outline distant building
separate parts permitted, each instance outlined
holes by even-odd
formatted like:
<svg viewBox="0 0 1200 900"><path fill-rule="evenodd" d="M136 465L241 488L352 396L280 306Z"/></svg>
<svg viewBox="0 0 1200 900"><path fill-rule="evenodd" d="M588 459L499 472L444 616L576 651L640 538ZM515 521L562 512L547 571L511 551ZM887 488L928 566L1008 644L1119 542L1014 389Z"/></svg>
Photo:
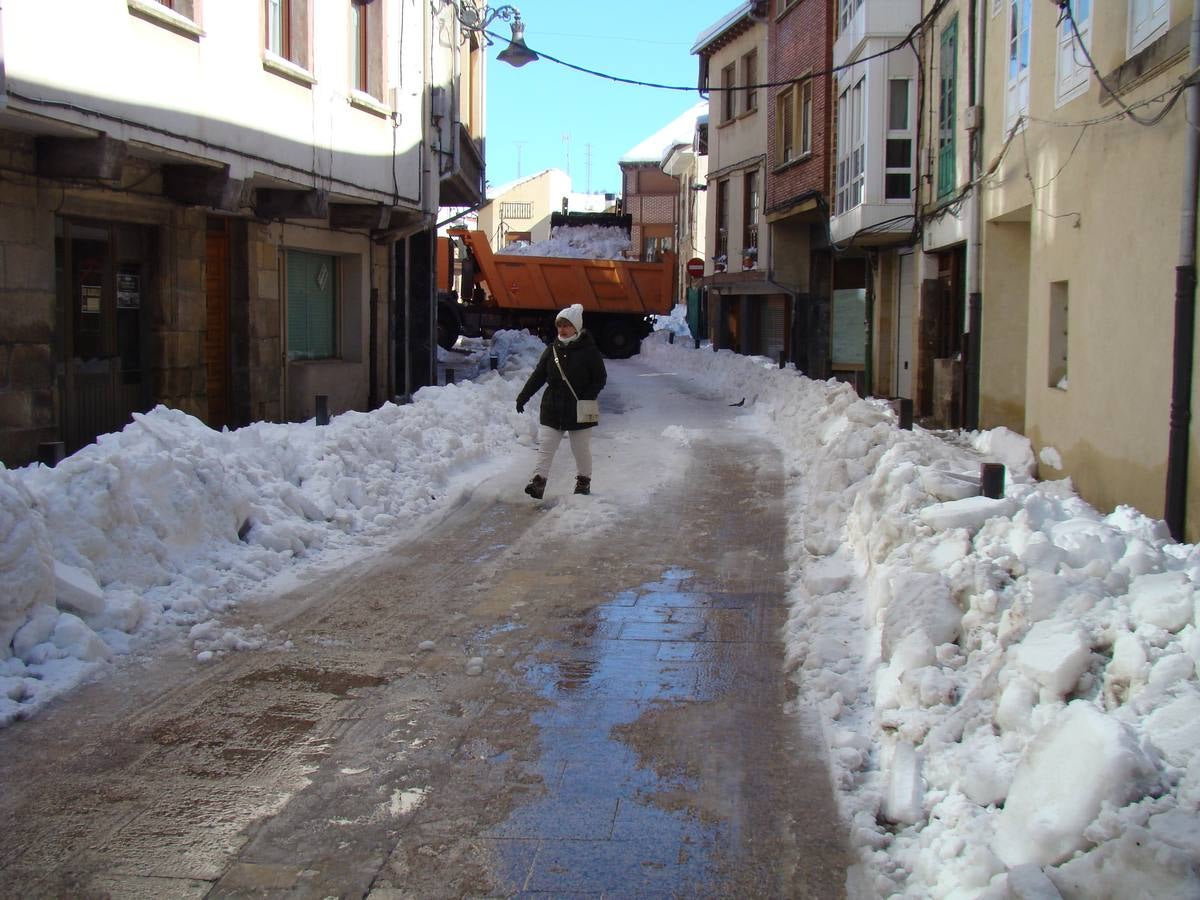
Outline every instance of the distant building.
<svg viewBox="0 0 1200 900"><path fill-rule="evenodd" d="M641 260L652 261L659 259L662 251L676 251L679 224L686 210L679 209L680 182L677 176L667 174L662 167L665 156L676 146L692 144L695 138L697 119L708 112L708 103L699 103L684 112L665 126L623 154L619 161L622 174L623 194L623 211L632 216L632 242Z"/></svg>
<svg viewBox="0 0 1200 900"><path fill-rule="evenodd" d="M566 210L577 212L605 212L615 203L615 196L601 193L581 193L573 191L570 175L560 169L552 168L487 190L488 203L478 212L478 226L487 236L492 248L498 249L516 241L535 242L546 240L550 234L550 218L552 214Z"/></svg>

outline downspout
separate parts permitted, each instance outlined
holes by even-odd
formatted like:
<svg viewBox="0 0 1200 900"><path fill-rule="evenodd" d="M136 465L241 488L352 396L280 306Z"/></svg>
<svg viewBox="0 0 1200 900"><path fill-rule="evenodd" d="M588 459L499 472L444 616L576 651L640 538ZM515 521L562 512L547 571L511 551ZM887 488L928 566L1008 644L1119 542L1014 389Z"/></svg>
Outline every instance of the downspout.
<svg viewBox="0 0 1200 900"><path fill-rule="evenodd" d="M1179 263L1176 268L1173 370L1167 469L1165 518L1172 537L1181 543L1185 538L1188 469L1195 319L1198 167L1200 159L1200 84L1193 83L1187 88L1186 109L1186 145L1180 231ZM1188 71L1193 74L1200 65L1200 0L1193 0L1190 34Z"/></svg>
<svg viewBox="0 0 1200 900"><path fill-rule="evenodd" d="M400 241L393 241L388 244L388 335L387 339L388 357L387 392L389 399L394 401L396 397L396 355L397 277L396 255Z"/></svg>
<svg viewBox="0 0 1200 900"><path fill-rule="evenodd" d="M865 296L865 337L864 378L863 393L865 397L874 395L874 343L875 328L874 324L876 292L875 283L879 270L878 251L870 248L867 252L867 272Z"/></svg>
<svg viewBox="0 0 1200 900"><path fill-rule="evenodd" d="M982 104L978 101L983 92L986 25L986 11L980 8L984 0L972 0L969 9L969 39L971 59L968 100L971 111L968 116L970 193L969 198L969 233L967 249L967 316L968 326L964 402L964 426L966 430L977 430L980 426L980 395L982 328L982 303L981 280L982 258L982 206L979 180L982 152Z"/></svg>

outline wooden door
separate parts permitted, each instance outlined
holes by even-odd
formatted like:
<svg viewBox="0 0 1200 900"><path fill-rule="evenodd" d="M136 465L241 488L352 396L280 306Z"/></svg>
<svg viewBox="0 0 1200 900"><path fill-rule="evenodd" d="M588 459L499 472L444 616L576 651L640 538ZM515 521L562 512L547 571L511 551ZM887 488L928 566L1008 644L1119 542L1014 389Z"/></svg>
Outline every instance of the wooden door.
<svg viewBox="0 0 1200 900"><path fill-rule="evenodd" d="M64 323L62 351L64 396L62 430L67 452L73 452L103 434L121 429L131 420L132 413L146 410L147 384L144 369L144 310L151 291L151 270L153 258L153 230L137 225L61 218L56 221L56 282Z"/></svg>
<svg viewBox="0 0 1200 900"><path fill-rule="evenodd" d="M230 352L230 239L226 220L218 217L209 217L206 239L206 267L205 271L206 319L205 354L208 409L207 423L214 429L220 429L230 423L230 393L231 375Z"/></svg>

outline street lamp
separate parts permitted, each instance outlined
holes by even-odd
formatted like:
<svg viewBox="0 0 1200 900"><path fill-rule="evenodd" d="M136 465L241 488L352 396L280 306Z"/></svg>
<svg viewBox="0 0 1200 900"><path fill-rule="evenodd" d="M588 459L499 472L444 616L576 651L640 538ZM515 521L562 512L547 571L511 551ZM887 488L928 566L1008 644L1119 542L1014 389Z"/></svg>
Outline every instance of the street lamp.
<svg viewBox="0 0 1200 900"><path fill-rule="evenodd" d="M538 54L526 46L524 39L524 24L518 9L510 4L492 8L473 0L451 0L459 22L465 28L486 34L487 29L498 18L510 24L512 35L509 46L498 54L497 59L515 67L519 67L539 59Z"/></svg>

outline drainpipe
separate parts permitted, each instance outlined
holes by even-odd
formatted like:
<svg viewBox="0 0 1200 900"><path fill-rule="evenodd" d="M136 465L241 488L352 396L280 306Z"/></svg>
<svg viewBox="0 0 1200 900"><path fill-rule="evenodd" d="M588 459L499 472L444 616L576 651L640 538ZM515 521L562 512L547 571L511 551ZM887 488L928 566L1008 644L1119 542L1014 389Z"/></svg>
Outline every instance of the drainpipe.
<svg viewBox="0 0 1200 900"><path fill-rule="evenodd" d="M1194 84L1187 88L1186 109L1186 146L1180 230L1180 250L1175 282L1174 358L1168 448L1165 518L1171 534L1176 541L1184 541L1187 498L1187 487L1195 318L1197 212L1198 167L1200 163L1200 134L1194 124L1200 121L1200 85ZM1200 0L1194 0L1190 28L1189 72L1194 72L1200 64Z"/></svg>
<svg viewBox="0 0 1200 900"><path fill-rule="evenodd" d="M982 141L982 104L980 100L983 91L986 24L986 11L981 8L985 0L975 0L969 6L969 33L971 60L968 103L971 111L968 116L969 144L969 175L972 185L969 198L969 233L966 256L968 305L967 312L968 323L964 407L964 426L967 431L979 429L982 328L982 303L981 280L982 256L982 207L980 187L977 182L980 172Z"/></svg>
<svg viewBox="0 0 1200 900"><path fill-rule="evenodd" d="M878 251L873 249L867 251L867 263L868 269L866 281L865 302L865 348L863 397L874 396L874 343L875 329L874 325L875 305L875 284L879 269Z"/></svg>

